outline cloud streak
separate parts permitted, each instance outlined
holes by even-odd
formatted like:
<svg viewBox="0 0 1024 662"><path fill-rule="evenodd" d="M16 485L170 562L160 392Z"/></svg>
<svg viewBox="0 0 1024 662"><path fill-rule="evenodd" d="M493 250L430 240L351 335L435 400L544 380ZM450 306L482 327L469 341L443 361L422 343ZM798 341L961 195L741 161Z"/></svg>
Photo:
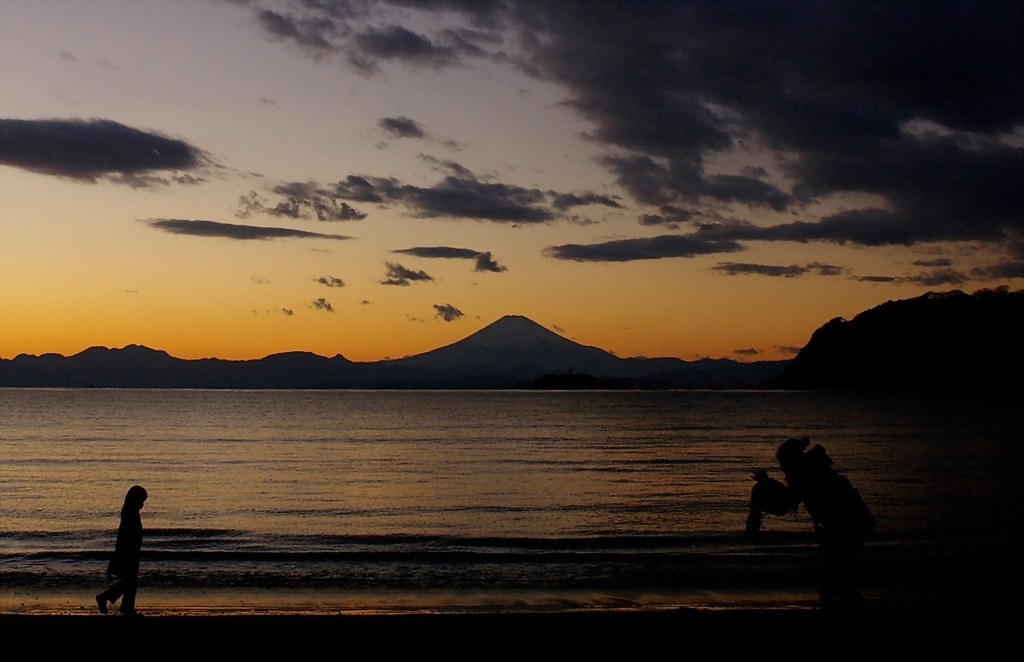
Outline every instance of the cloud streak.
<svg viewBox="0 0 1024 662"><path fill-rule="evenodd" d="M201 220L167 219L152 219L143 222L156 229L173 234L206 237L226 238L236 240L265 240L285 238L348 240L352 237L338 235L317 233L278 227L267 227L222 223L213 221Z"/></svg>
<svg viewBox="0 0 1024 662"><path fill-rule="evenodd" d="M975 270L973 278L967 275L949 268L942 268L911 275L899 276L873 275L852 277L855 281L873 283L882 283L911 284L930 287L945 285L959 285L974 279L986 280L984 270Z"/></svg>
<svg viewBox="0 0 1024 662"><path fill-rule="evenodd" d="M799 277L811 273L823 276L836 276L844 273L845 269L839 266L817 263L812 263L805 265L788 265L788 266L726 262L713 266L710 270L731 276L746 275L756 275L789 278Z"/></svg>
<svg viewBox="0 0 1024 662"><path fill-rule="evenodd" d="M475 260L474 271L499 273L508 270L505 266L499 265L492 257L490 252L483 252L470 249L440 246L436 247L416 247L391 251L397 254L405 254L428 259L460 259Z"/></svg>
<svg viewBox="0 0 1024 662"><path fill-rule="evenodd" d="M548 194L553 197L552 206L559 211L565 211L574 207L583 206L598 205L618 209L622 208L615 196L602 195L590 192L586 192L580 195L572 193L560 193L553 191L549 191Z"/></svg>
<svg viewBox="0 0 1024 662"><path fill-rule="evenodd" d="M546 257L583 262L623 262L641 260L672 258L686 258L712 254L737 252L744 249L740 244L729 239L705 238L692 234L688 235L664 235L650 238L622 239L586 245L574 244L547 247L543 252Z"/></svg>

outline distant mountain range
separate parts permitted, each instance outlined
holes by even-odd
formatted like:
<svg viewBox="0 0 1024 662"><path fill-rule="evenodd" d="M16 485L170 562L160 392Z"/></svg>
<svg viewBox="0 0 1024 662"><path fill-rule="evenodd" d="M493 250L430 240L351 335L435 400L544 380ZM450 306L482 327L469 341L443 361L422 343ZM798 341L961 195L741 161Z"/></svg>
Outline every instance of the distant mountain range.
<svg viewBox="0 0 1024 662"><path fill-rule="evenodd" d="M303 352L276 354L257 360L177 359L162 351L131 344L123 349L91 348L70 357L53 354L0 359L0 387L235 388L239 389L346 388L750 388L934 390L1020 391L1024 382L1024 291L983 290L971 295L956 291L884 303L847 321L837 317L821 327L793 360L744 363L724 359L687 362L676 358L620 358L602 349L573 342L521 316L506 316L460 341L429 352L397 360L354 363L340 355L330 358Z"/></svg>
<svg viewBox="0 0 1024 662"><path fill-rule="evenodd" d="M808 343L770 385L779 388L814 389L856 389L972 391L1021 391L1024 380L1024 291L1001 290L980 290L972 295L957 291L927 294L913 299L890 301L861 313L851 320L833 319L816 331Z"/></svg>
<svg viewBox="0 0 1024 662"><path fill-rule="evenodd" d="M529 388L534 380L546 374L579 373L616 379L633 388L754 388L766 380L779 377L787 361L737 362L725 359L688 362L675 358L620 358L604 350L575 343L522 316L506 316L460 341L432 351L402 359L373 362L352 362L340 355L330 358L303 352L277 354L256 360L234 361L218 359L183 360L163 352L132 344L122 349L91 348L70 357L53 354L0 359L0 387L230 388L248 389L297 388Z"/></svg>

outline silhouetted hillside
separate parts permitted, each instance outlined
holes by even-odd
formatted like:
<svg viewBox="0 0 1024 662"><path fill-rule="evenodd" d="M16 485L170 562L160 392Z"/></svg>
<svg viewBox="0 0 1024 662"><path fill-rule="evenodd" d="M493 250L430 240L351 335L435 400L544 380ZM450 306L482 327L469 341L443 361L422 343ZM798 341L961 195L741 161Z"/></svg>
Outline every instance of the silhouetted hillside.
<svg viewBox="0 0 1024 662"><path fill-rule="evenodd" d="M1021 390L1024 351L1021 339L1024 335L1024 291L1000 290L980 290L971 296L962 292L929 293L917 298L887 302L861 313L851 320L834 319L815 331L808 343L771 385L782 388L823 389L948 390Z"/></svg>
<svg viewBox="0 0 1024 662"><path fill-rule="evenodd" d="M54 354L39 356L21 355L12 360L0 359L0 387L227 388L528 388L540 375L572 371L619 379L631 386L646 388L732 388L755 387L767 378L779 376L786 361L743 364L728 360L688 362L675 358L619 358L599 348L582 345L550 331L522 316L506 316L460 341L426 353L402 359L362 363L351 362L340 355L331 358L300 352L272 355L259 360L233 361L217 359L182 360L172 357L165 352L133 345L121 349L91 348L68 358Z"/></svg>

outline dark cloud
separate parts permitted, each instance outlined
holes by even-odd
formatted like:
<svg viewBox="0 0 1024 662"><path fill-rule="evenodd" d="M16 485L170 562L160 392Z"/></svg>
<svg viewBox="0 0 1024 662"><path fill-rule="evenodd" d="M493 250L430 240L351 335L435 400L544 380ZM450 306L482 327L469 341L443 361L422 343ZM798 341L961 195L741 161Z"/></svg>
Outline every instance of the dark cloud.
<svg viewBox="0 0 1024 662"><path fill-rule="evenodd" d="M204 177L197 177L187 173L177 173L170 176L169 181L184 185L197 185L207 181ZM167 179L158 183L169 183ZM152 183L157 183L154 180Z"/></svg>
<svg viewBox="0 0 1024 662"><path fill-rule="evenodd" d="M424 258L459 259L471 259L475 261L474 271L483 272L502 272L508 270L503 266L498 264L492 257L490 252L481 252L470 249L439 246L441 247L417 247L392 251L393 253L406 254Z"/></svg>
<svg viewBox="0 0 1024 662"><path fill-rule="evenodd" d="M446 167L453 173L428 189L404 184L395 179L364 176L352 176L334 185L333 193L339 198L354 201L386 203L391 202L401 203L417 216L424 218L466 218L503 223L541 223L556 219L555 213L545 206L546 197L543 191L498 183L481 182L471 172L454 162L431 160Z"/></svg>
<svg viewBox="0 0 1024 662"><path fill-rule="evenodd" d="M404 187L406 203L424 217L458 217L499 222L526 223L540 223L552 220L554 214L539 205L544 202L544 195L539 190L498 183L487 183L449 176L436 185L428 189L409 186Z"/></svg>
<svg viewBox="0 0 1024 662"><path fill-rule="evenodd" d="M662 226L668 229L678 229L682 224L692 222L702 215L699 211L681 209L670 205L665 205L660 208L660 214L644 214L639 217L638 221L641 225L652 226Z"/></svg>
<svg viewBox="0 0 1024 662"><path fill-rule="evenodd" d="M679 229L679 224L678 223L661 215L653 214L645 214L638 217L638 222L642 225L654 226L661 225L669 229Z"/></svg>
<svg viewBox="0 0 1024 662"><path fill-rule="evenodd" d="M477 255L474 271L481 272L491 272L498 273L506 271L506 267L498 264L491 256L491 252L485 252Z"/></svg>
<svg viewBox="0 0 1024 662"><path fill-rule="evenodd" d="M969 281L973 278L949 268L942 268L906 276L874 276L874 275L854 277L856 281L874 283L906 283L931 287L948 284L953 285L959 285ZM974 278L984 277L983 271L975 269Z"/></svg>
<svg viewBox="0 0 1024 662"><path fill-rule="evenodd" d="M337 209L339 201L374 203L381 205L400 204L419 218L463 218L501 223L522 224L544 223L559 219L568 219L563 210L578 205L594 204L612 207L620 207L612 197L589 193L581 195L567 194L483 180L457 162L421 154L418 159L446 176L430 188L406 184L395 178L364 175L349 175L346 179L324 186L313 183L291 183L273 187L272 192L287 196L273 208L253 192L241 199L238 214L242 219L256 212L302 218L311 204L322 201L322 207L330 203Z"/></svg>
<svg viewBox="0 0 1024 662"><path fill-rule="evenodd" d="M382 285L407 286L413 281L433 281L433 278L424 271L417 271L407 268L400 264L387 262L386 269L385 280L381 281Z"/></svg>
<svg viewBox="0 0 1024 662"><path fill-rule="evenodd" d="M69 62L76 63L78 62L78 58L71 52L66 50L59 51L59 57L64 60Z"/></svg>
<svg viewBox="0 0 1024 662"><path fill-rule="evenodd" d="M365 219L367 214L355 209L345 202L340 201L340 196L333 191L322 187L314 182L292 182L275 185L268 192L282 197L272 206L254 191L239 198L239 207L235 215L240 218L248 218L254 214L259 214L296 219L315 219L325 222L333 222Z"/></svg>
<svg viewBox="0 0 1024 662"><path fill-rule="evenodd" d="M905 278L903 281L919 285L930 286L947 285L945 284L959 285L971 279L967 276L954 270L946 268L947 269L938 269Z"/></svg>
<svg viewBox="0 0 1024 662"><path fill-rule="evenodd" d="M430 38L397 25L392 25L381 29L371 27L356 35L353 40L353 47L348 54L348 60L356 69L366 74L371 74L378 70L380 61L400 61L407 64L438 69L455 64L460 51L452 46L433 42Z"/></svg>
<svg viewBox="0 0 1024 662"><path fill-rule="evenodd" d="M616 175L617 182L637 200L648 204L661 205L672 203L696 203L704 198L724 203L738 202L752 207L764 207L779 211L785 210L793 200L792 196L773 185L756 178L739 175L705 175L700 165L692 161L662 163L648 156L606 156L599 160Z"/></svg>
<svg viewBox="0 0 1024 662"><path fill-rule="evenodd" d="M196 183L204 181L183 171L198 171L211 163L200 149L183 140L137 129L109 120L29 120L1 119L0 127L0 164L21 168L32 172L92 183L103 180L126 184L134 188L173 182Z"/></svg>
<svg viewBox="0 0 1024 662"><path fill-rule="evenodd" d="M799 221L765 227L746 222L709 223L699 226L698 235L741 241L790 241L804 243L811 241L826 241L840 244L851 243L866 246L899 245L911 245L922 239L914 228L899 216L887 210L873 208L835 213L816 222Z"/></svg>
<svg viewBox="0 0 1024 662"><path fill-rule="evenodd" d="M259 284L269 284L269 279L258 275L253 275L251 279L254 283Z"/></svg>
<svg viewBox="0 0 1024 662"><path fill-rule="evenodd" d="M378 125L393 138L403 138L422 139L426 137L426 133L420 123L403 116L391 118L386 117L379 120Z"/></svg>
<svg viewBox="0 0 1024 662"><path fill-rule="evenodd" d="M867 153L807 154L792 170L800 182L796 189L802 196L821 197L844 190L879 194L890 202L888 225L897 235L875 243L852 241L869 245L884 243L910 244L934 241L1003 240L1008 229L1019 227L1024 216L1024 151L992 140L968 149L953 136L904 136L887 141ZM857 218L857 212L848 212L850 226L865 225L871 233L878 214Z"/></svg>
<svg viewBox="0 0 1024 662"><path fill-rule="evenodd" d="M321 297L313 301L311 305L314 309L332 313L335 312L334 309L330 303L326 301L326 299Z"/></svg>
<svg viewBox="0 0 1024 662"><path fill-rule="evenodd" d="M281 238L308 238L317 239L348 240L352 237L338 235L317 233L278 227L265 227L224 223L202 220L162 219L144 221L155 228L169 233L205 237L218 237L239 240L263 240Z"/></svg>
<svg viewBox="0 0 1024 662"><path fill-rule="evenodd" d="M460 151L463 145L457 141L451 139L434 136L427 131L423 125L407 117L401 116L392 118L381 118L377 123L391 139L405 138L429 141L451 150ZM452 161L441 161L428 155L420 154L419 158L429 163L436 169L440 171L448 171L448 166L453 166L465 173L470 172ZM387 142L381 142L378 147L383 148L387 146ZM460 175L456 171L454 175Z"/></svg>
<svg viewBox="0 0 1024 662"><path fill-rule="evenodd" d="M913 265L927 267L949 267L953 264L952 260L945 258L937 258L939 259L925 260L918 260L913 262Z"/></svg>
<svg viewBox="0 0 1024 662"><path fill-rule="evenodd" d="M345 285L342 279L331 276L326 276L322 277L314 278L314 281L329 287L336 288L344 287Z"/></svg>
<svg viewBox="0 0 1024 662"><path fill-rule="evenodd" d="M596 244L585 245L571 244L547 247L543 252L545 256L565 260L605 262L618 262L676 257L692 257L700 255L737 252L743 250L742 246L734 241L701 237L692 235L666 235L648 238L614 240Z"/></svg>
<svg viewBox="0 0 1024 662"><path fill-rule="evenodd" d="M774 348L780 353L790 355L797 355L801 351L801 347L791 346L775 346Z"/></svg>
<svg viewBox="0 0 1024 662"><path fill-rule="evenodd" d="M807 265L808 268L816 273L816 274L824 276L836 276L841 275L846 272L846 269L840 266L824 264L815 262Z"/></svg>
<svg viewBox="0 0 1024 662"><path fill-rule="evenodd" d="M331 53L335 50L329 38L337 33L337 24L328 17L312 17L305 19L279 13L266 9L262 9L257 12L258 19L265 32L273 38L294 42L312 56L318 58Z"/></svg>
<svg viewBox="0 0 1024 662"><path fill-rule="evenodd" d="M973 277L983 280L1024 278L1024 260L1007 260L996 264L972 269L971 273Z"/></svg>
<svg viewBox="0 0 1024 662"><path fill-rule="evenodd" d="M477 178L469 169L452 160L446 159L441 159L425 154L419 154L417 158L430 166L434 170L443 174L450 175L456 178L476 181Z"/></svg>
<svg viewBox="0 0 1024 662"><path fill-rule="evenodd" d="M868 245L966 239L1000 240L1004 229L1021 224L1023 151L995 139L1024 120L1022 9L1020 4L822 3L811 6L774 3L738 6L730 3L660 3L643 7L621 4L523 3L514 14L520 30L533 37L525 65L534 75L561 83L570 90L569 104L596 125L591 138L624 151L603 161L638 201L652 204L729 202L780 210L839 192L872 193L886 198L896 236L878 237L871 215L852 216L838 239ZM785 188L766 180L764 171L730 175L704 172L709 158L751 139L769 149L789 155ZM824 241L836 241L834 225L817 232L805 226L785 230ZM915 134L907 128L920 119L937 124L943 131Z"/></svg>
<svg viewBox="0 0 1024 662"><path fill-rule="evenodd" d="M436 247L416 247L391 251L394 253L411 255L424 258L461 259L474 259L481 253L471 249L440 246Z"/></svg>
<svg viewBox="0 0 1024 662"><path fill-rule="evenodd" d="M370 21L385 16L372 2L321 2L317 1L292 5L286 13L265 9L257 10L258 19L265 33L275 39L294 43L308 55L317 60L330 55L341 54L352 68L363 75L370 76L378 72L382 63L398 62L415 67L441 68L456 65L464 58L477 58L493 55L493 48L503 41L496 16L503 3L480 2L474 3L395 2L391 4L429 11L456 11L466 15L476 30L463 27L439 29L433 34L420 33L398 24L374 25Z"/></svg>
<svg viewBox="0 0 1024 662"><path fill-rule="evenodd" d="M789 278L802 276L809 273L825 276L832 276L841 275L845 270L839 266L817 263L812 263L805 265L794 265L784 266L744 263L737 263L727 262L716 265L710 269L730 276L743 275L757 275Z"/></svg>
<svg viewBox="0 0 1024 662"><path fill-rule="evenodd" d="M619 209L621 206L616 199L617 196L610 196L587 192L581 195L577 195L572 193L558 193L554 191L547 192L553 197L552 206L559 211L564 211L570 208L578 206L599 205Z"/></svg>
<svg viewBox="0 0 1024 662"><path fill-rule="evenodd" d="M753 348L746 348L734 350L733 354L741 356L755 356L761 354L760 350Z"/></svg>
<svg viewBox="0 0 1024 662"><path fill-rule="evenodd" d="M294 315L294 311L289 309L283 308L282 307L281 312L287 316L292 316Z"/></svg>
<svg viewBox="0 0 1024 662"><path fill-rule="evenodd" d="M465 144L456 140L448 138L438 138L434 140L440 145L445 148L455 151L461 151Z"/></svg>
<svg viewBox="0 0 1024 662"><path fill-rule="evenodd" d="M402 196L402 184L396 179L354 175L350 175L344 180L333 184L333 190L338 197L354 202L374 203L398 202Z"/></svg>
<svg viewBox="0 0 1024 662"><path fill-rule="evenodd" d="M474 3L395 0L402 11L359 3L304 2L291 5L292 13L260 17L266 31L314 53L337 52L368 76L384 61L436 68L457 65L469 58L489 57L512 63L531 76L560 85L567 93L565 104L592 125L586 137L607 149L601 161L627 193L643 204L689 208L729 205L802 213L808 204L841 193L866 194L885 200L874 208L848 210L819 220L808 218L767 228L753 228L723 241L817 241L874 246L942 241L1006 242L1024 219L1024 149L1001 139L1024 125L1024 3L1010 3L547 3L518 1ZM735 162L733 154L756 150L776 160L776 173L749 166L734 172L715 172L713 164ZM454 216L453 209L410 198L427 215ZM642 223L668 227L675 223L662 214L644 214ZM432 21L412 20L406 7L435 14ZM411 29L412 24L440 26L425 34ZM485 217L480 218L520 223L538 220ZM456 186L446 193L474 197ZM469 22L474 30L453 26Z"/></svg>
<svg viewBox="0 0 1024 662"><path fill-rule="evenodd" d="M446 322L451 322L463 317L464 314L458 309L450 304L443 304L439 305L435 304L433 307L436 311L435 316L441 318Z"/></svg>

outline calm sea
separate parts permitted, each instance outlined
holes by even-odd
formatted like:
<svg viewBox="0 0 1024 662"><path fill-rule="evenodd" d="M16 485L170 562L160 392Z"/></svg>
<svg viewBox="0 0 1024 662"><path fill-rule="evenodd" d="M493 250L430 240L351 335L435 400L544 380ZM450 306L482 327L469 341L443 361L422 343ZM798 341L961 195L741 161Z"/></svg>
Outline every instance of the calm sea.
<svg viewBox="0 0 1024 662"><path fill-rule="evenodd" d="M930 600L995 559L1020 554L1024 503L1024 415L1019 397L773 392L264 391L1 389L0 394L0 610L87 610L105 584L104 569L113 546L123 494L136 483L151 495L141 515L146 529L139 604L143 610L264 610L538 609L814 604L815 543L806 512L766 520L764 538L752 546L742 536L753 468L775 468L774 450L786 437L806 435L826 448L837 468L859 489L880 525L865 554L868 598Z"/></svg>

